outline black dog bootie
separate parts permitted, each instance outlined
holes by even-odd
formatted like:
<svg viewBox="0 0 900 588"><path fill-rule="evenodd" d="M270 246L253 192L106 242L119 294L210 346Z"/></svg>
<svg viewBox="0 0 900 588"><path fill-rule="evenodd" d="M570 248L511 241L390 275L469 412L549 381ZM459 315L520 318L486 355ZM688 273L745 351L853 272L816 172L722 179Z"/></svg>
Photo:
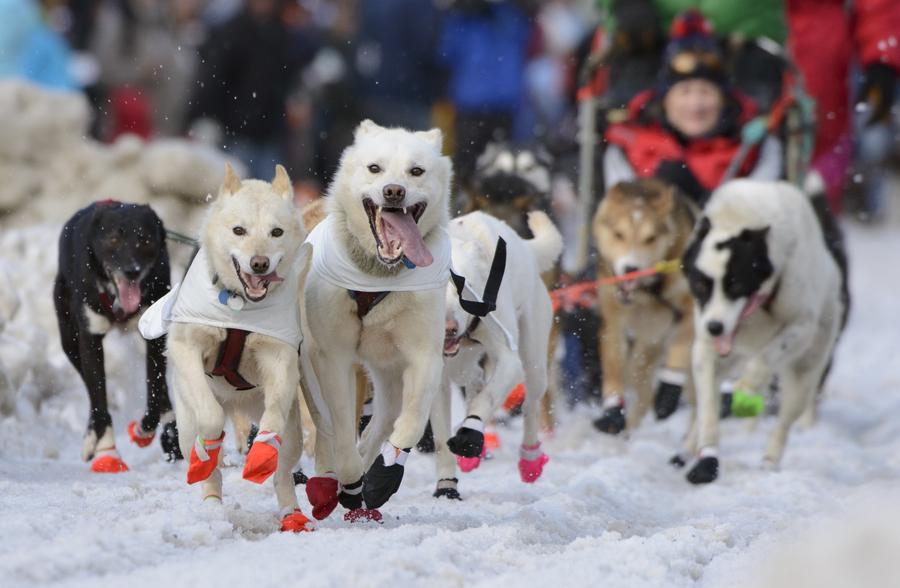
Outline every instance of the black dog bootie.
<svg viewBox="0 0 900 588"><path fill-rule="evenodd" d="M399 488L403 478L405 462L409 455L410 449L397 450L387 441L382 447L382 452L363 477L362 497L368 509L376 509L382 507Z"/></svg>
<svg viewBox="0 0 900 588"><path fill-rule="evenodd" d="M471 458L476 457L480 457L484 448L484 423L479 417L470 415L465 419L455 435L446 442L451 452L458 456Z"/></svg>

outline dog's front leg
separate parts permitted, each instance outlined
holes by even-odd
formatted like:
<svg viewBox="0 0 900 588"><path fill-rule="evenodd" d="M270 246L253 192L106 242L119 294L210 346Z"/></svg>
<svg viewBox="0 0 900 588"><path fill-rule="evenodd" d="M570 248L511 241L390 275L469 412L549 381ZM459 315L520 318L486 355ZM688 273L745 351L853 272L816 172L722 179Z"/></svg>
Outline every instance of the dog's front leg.
<svg viewBox="0 0 900 588"><path fill-rule="evenodd" d="M78 345L81 367L80 372L87 389L91 406L88 426L83 445L83 460L92 461L91 470L98 472L120 472L128 469L115 448L115 440L111 416L109 412L106 387L104 353L102 344L103 335L93 334L86 328L82 328L79 333Z"/></svg>
<svg viewBox="0 0 900 588"><path fill-rule="evenodd" d="M600 296L601 313L598 340L603 369L602 389L603 415L594 421L594 426L603 433L618 434L626 428L624 397L625 381L626 345L621 305L617 303L612 294L601 289Z"/></svg>
<svg viewBox="0 0 900 588"><path fill-rule="evenodd" d="M218 464L224 433L225 412L210 387L204 368L201 345L181 331L192 327L177 325L170 331L168 349L175 371L175 392L178 399L176 413L180 425L179 438L182 453L190 456L187 478L189 484L205 481L203 488L203 498L214 497L221 499L221 475L218 471Z"/></svg>
<svg viewBox="0 0 900 588"><path fill-rule="evenodd" d="M297 393L297 387L299 383L299 370L297 352L289 346L279 342L258 339L253 357L256 361L263 391L264 409L259 425L259 430L248 453L243 474L245 479L258 483L263 482L276 471L278 464L278 456L289 415L298 416L299 407Z"/></svg>
<svg viewBox="0 0 900 588"><path fill-rule="evenodd" d="M146 341L146 367L147 401L145 413L139 423L134 421L129 424L128 430L131 441L141 447L146 447L152 442L161 419L165 417L166 423L161 439L163 451L171 459L183 459L178 444L173 411L166 381L166 360L165 355L166 337Z"/></svg>
<svg viewBox="0 0 900 588"><path fill-rule="evenodd" d="M667 418L677 410L682 393L687 380L687 372L691 370L691 349L694 333L692 315L692 299L688 295L686 300L680 307L683 312L681 319L677 324L675 334L668 346L664 365L665 369L660 371L660 377L654 400L654 410L658 419L663 420Z"/></svg>
<svg viewBox="0 0 900 588"><path fill-rule="evenodd" d="M692 350L692 362L696 395L696 433L699 450L699 460L686 475L691 484L708 483L716 479L718 472L717 450L719 442L720 397L716 377L716 356L711 339L702 334L695 339Z"/></svg>
<svg viewBox="0 0 900 588"><path fill-rule="evenodd" d="M636 341L632 354L632 359L630 367L632 375L631 380L637 394L637 401L634 406L630 407L626 416L627 428L632 429L638 426L649 409L653 398L652 390L655 370L659 364L663 349L657 344L641 344Z"/></svg>

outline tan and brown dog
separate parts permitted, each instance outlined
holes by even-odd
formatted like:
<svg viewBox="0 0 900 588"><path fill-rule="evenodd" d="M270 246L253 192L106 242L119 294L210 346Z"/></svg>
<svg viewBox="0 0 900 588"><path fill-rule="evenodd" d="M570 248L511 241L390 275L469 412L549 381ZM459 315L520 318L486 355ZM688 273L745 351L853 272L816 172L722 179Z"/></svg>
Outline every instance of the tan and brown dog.
<svg viewBox="0 0 900 588"><path fill-rule="evenodd" d="M602 432L613 434L636 427L651 406L655 371L662 366L654 404L657 418L665 419L675 411L690 368L690 349L693 337L692 316L692 301L685 278L680 271L666 274L656 274L610 286L600 285L598 295L601 324L599 336L604 373L602 391L604 414L593 423ZM652 178L615 184L605 196L593 220L593 231L599 254L598 283L604 279L652 268L663 261L680 259L689 241L697 214L693 205L672 187ZM636 403L626 412L624 398L629 387L636 391Z"/></svg>

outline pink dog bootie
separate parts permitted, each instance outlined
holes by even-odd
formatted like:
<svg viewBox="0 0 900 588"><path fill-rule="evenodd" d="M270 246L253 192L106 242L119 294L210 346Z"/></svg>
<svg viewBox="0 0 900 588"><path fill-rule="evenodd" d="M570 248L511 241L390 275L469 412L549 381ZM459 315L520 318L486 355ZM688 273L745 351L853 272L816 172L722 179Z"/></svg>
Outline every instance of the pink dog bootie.
<svg viewBox="0 0 900 588"><path fill-rule="evenodd" d="M532 446L528 446L522 445L520 451L520 459L518 463L518 467L521 479L526 483L534 483L542 474L544 465L549 461L549 456L542 452L540 441Z"/></svg>

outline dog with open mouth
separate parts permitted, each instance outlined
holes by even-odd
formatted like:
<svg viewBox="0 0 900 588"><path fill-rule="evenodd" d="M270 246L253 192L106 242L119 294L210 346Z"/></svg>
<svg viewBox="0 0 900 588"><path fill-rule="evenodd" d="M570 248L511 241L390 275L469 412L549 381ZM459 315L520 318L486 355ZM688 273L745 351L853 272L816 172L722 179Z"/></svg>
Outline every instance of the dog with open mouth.
<svg viewBox="0 0 900 588"><path fill-rule="evenodd" d="M132 328L141 311L166 294L170 287L170 272L165 230L162 222L149 206L107 200L94 203L78 212L64 225L59 242L59 266L54 289L54 301L63 350L83 380L90 399L90 415L83 445L83 458L91 463L91 471L109 473L128 471L127 466L116 449L111 417L107 405L103 342L105 334L115 327ZM131 440L141 447L148 446L154 439L158 425L163 422L162 449L172 459L180 459L173 413L166 382L165 340L147 342L147 407L142 419L130 423L128 429Z"/></svg>
<svg viewBox="0 0 900 588"><path fill-rule="evenodd" d="M758 393L767 388L774 374L778 377L780 396L778 419L768 443L764 460L773 467L779 465L792 424L804 411L813 409L817 393L827 373L838 337L846 319L849 303L845 256L835 223L826 210L822 196L810 197L788 183L735 180L717 189L708 202L682 262L695 302L694 324L696 333L692 354L693 374L697 395L697 407L685 443L684 453L672 459L676 465L684 465L689 458L695 460L686 477L693 484L713 482L718 475L719 412L720 408L719 380L733 365L742 368L737 388Z"/></svg>
<svg viewBox="0 0 900 588"><path fill-rule="evenodd" d="M666 418L674 412L688 379L690 347L693 335L692 301L685 278L679 271L623 281L613 286L601 285L597 291L601 320L599 339L604 375L602 387L603 415L594 422L596 428L604 433L615 434L638 425L653 404L658 420ZM594 236L599 254L598 279L602 280L653 268L661 262L680 259L690 238L697 212L693 204L670 186L653 178L615 184L603 198L593 221ZM630 386L636 392L636 401L626 409L625 392ZM657 369L659 378L654 396L653 385Z"/></svg>
<svg viewBox="0 0 900 588"><path fill-rule="evenodd" d="M307 241L313 244L313 263L305 293L304 318L312 374L304 373L304 379L316 378L329 410L331 423L324 427L323 415L316 413L316 475L307 482L307 493L317 518L327 517L339 503L349 510L348 519L371 518L400 486L407 456L424 431L434 395L440 387L443 358L444 291L449 280L450 244L447 232L451 171L450 159L442 155L442 135L439 129L417 132L396 128L384 128L367 119L356 128L353 144L346 148L326 197L329 213L312 231ZM373 384L374 413L357 446L356 382L354 368L358 364L364 365Z"/></svg>
<svg viewBox="0 0 900 588"><path fill-rule="evenodd" d="M497 307L484 318L470 315L461 304L455 284L448 284L446 291L447 306L443 350L445 366L441 391L432 408L432 424L435 440L438 481L435 497L458 498L456 466L466 473L475 469L485 454L484 427L512 389L523 381L525 385L523 412L524 427L518 467L522 482L533 483L540 477L548 459L538 438L540 401L548 389L548 348L553 319L552 303L540 275L555 265L562 250L562 237L544 212L531 212L528 221L532 239L523 239L505 223L485 213L474 212L451 220L450 229L454 270L465 276L470 289L464 292L464 299L497 298L485 301ZM451 383L465 388L466 417L451 437ZM490 278L494 266L495 246L501 237L505 243L507 259L506 270L496 292L489 292Z"/></svg>
<svg viewBox="0 0 900 588"><path fill-rule="evenodd" d="M168 355L173 364L180 446L185 455L190 455L186 482L200 485L203 500L222 501L222 476L219 470L226 415L240 414L259 426L246 457L243 478L258 485L272 477L281 516L281 531L311 531L311 523L299 509L291 470L299 458L303 447L298 393L299 379L298 353L302 337L299 300L309 267L312 247L302 244L306 236L293 202L293 189L284 167L278 165L273 183L257 180L239 180L229 165L217 199L212 203L201 232L201 245L182 283L144 313L139 327L148 340L168 331ZM237 443L246 443L243 434Z"/></svg>

